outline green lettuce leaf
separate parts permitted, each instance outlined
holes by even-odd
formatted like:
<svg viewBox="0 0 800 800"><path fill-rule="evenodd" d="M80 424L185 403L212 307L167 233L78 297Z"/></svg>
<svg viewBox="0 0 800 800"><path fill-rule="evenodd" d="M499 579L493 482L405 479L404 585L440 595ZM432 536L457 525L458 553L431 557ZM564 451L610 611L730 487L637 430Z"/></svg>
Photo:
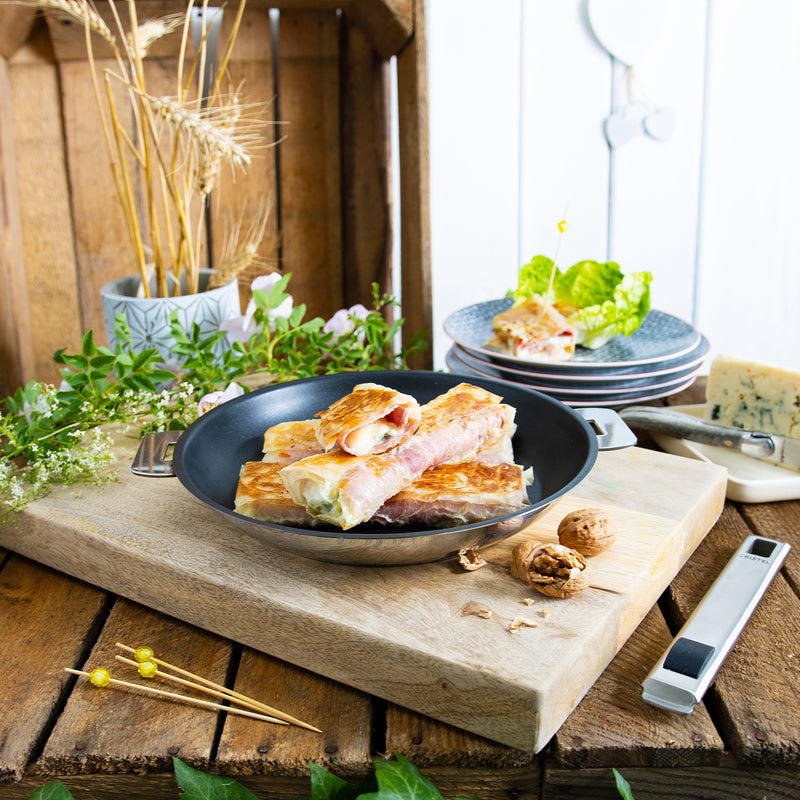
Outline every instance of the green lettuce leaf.
<svg viewBox="0 0 800 800"><path fill-rule="evenodd" d="M625 276L616 262L601 262L586 260L574 264L565 272L556 269L553 281L553 299L565 302L579 308L566 318L578 331L577 344L595 350L617 334L629 336L640 326L650 309L650 284L653 276L648 272L638 272ZM517 289L511 293L516 304L522 302L535 294L543 296L547 293L553 261L545 256L538 255L520 269Z"/></svg>

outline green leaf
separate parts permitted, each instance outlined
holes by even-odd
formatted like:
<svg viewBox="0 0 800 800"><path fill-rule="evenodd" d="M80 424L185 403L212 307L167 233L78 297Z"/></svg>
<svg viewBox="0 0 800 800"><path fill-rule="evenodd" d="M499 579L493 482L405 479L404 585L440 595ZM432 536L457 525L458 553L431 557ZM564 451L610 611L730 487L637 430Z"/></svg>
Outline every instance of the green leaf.
<svg viewBox="0 0 800 800"><path fill-rule="evenodd" d="M176 781L183 793L182 800L259 800L252 793L232 778L225 776L211 775L191 767L181 760L173 757Z"/></svg>
<svg viewBox="0 0 800 800"><path fill-rule="evenodd" d="M64 784L60 780L56 780L38 788L29 796L28 800L74 800L73 795L69 792Z"/></svg>
<svg viewBox="0 0 800 800"><path fill-rule="evenodd" d="M379 788L377 792L361 795L359 800L445 800L434 784L420 773L418 769L399 753L395 753L396 761L375 761L375 773Z"/></svg>
<svg viewBox="0 0 800 800"><path fill-rule="evenodd" d="M91 329L83 336L81 348L82 352L85 356L93 356L96 352L96 347L94 341L93 330Z"/></svg>
<svg viewBox="0 0 800 800"><path fill-rule="evenodd" d="M592 349L602 346L613 336L620 334L630 336L642 323L650 308L650 283L653 276L648 272L639 272L624 276L617 263L585 260L573 265L563 274L556 267L553 285L553 296L556 301L562 301L576 307L576 311L567 314L567 321L577 329L577 344ZM542 255L535 257L520 269L517 288L512 294L516 304L536 294L544 296L547 292L553 261Z"/></svg>
<svg viewBox="0 0 800 800"><path fill-rule="evenodd" d="M613 775L615 776L616 787L623 800L635 800L629 783L617 770L612 768Z"/></svg>
<svg viewBox="0 0 800 800"><path fill-rule="evenodd" d="M329 772L313 762L309 763L311 778L311 793L306 800L355 800L358 796L355 790L343 779Z"/></svg>

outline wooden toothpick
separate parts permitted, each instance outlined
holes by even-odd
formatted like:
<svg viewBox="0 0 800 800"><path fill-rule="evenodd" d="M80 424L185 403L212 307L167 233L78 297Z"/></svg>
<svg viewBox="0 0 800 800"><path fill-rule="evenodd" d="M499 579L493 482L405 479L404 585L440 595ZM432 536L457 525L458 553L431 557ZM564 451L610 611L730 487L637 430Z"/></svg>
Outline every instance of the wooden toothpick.
<svg viewBox="0 0 800 800"><path fill-rule="evenodd" d="M220 710L272 723L284 725L289 723L277 718L235 707L227 706L134 683L111 678L107 670L100 668L87 672L70 668L65 668L66 672L88 678L92 684L101 688L110 684L125 687L190 704L216 710Z"/></svg>
<svg viewBox="0 0 800 800"><path fill-rule="evenodd" d="M544 300L544 311L551 305L551 298L554 279L557 268L557 263L561 244L564 232L568 229L568 224L566 220L569 204L568 202L565 207L564 218L558 224L559 235L557 240L557 244L549 279L548 288Z"/></svg>
<svg viewBox="0 0 800 800"><path fill-rule="evenodd" d="M150 649L149 653L148 660L167 670L171 670L185 676L191 680L184 680L161 669L157 670L160 676L232 701L263 712L290 723L321 734L321 729L293 717L288 714L240 693L155 657ZM133 648L117 641L116 646L122 649L135 654L139 648ZM137 665L142 662L126 659L118 655L118 659L127 663Z"/></svg>

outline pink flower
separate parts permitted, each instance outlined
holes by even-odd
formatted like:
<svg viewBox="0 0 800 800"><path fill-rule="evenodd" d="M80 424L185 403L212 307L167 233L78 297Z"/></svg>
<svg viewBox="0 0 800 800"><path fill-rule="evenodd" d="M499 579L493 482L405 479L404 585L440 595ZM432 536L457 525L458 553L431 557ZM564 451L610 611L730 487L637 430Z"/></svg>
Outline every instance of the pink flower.
<svg viewBox="0 0 800 800"><path fill-rule="evenodd" d="M356 326L356 319L364 320L368 316L369 312L362 304L357 304L347 309L341 309L334 314L325 324L323 328L323 332L333 332L335 341L352 332Z"/></svg>
<svg viewBox="0 0 800 800"><path fill-rule="evenodd" d="M227 401L243 395L245 390L236 382L231 382L224 391L217 391L209 393L202 397L198 403L198 415L201 416L221 404Z"/></svg>
<svg viewBox="0 0 800 800"><path fill-rule="evenodd" d="M250 299L244 315L222 322L218 328L227 332L229 341L247 341L256 331L254 318L257 307L255 301ZM273 320L277 317L288 318L292 312L293 301L291 296L287 296L276 308L266 310L271 330L274 330ZM261 276L254 279L251 284L251 291L262 290L269 293L277 282L283 277L280 273L273 273Z"/></svg>

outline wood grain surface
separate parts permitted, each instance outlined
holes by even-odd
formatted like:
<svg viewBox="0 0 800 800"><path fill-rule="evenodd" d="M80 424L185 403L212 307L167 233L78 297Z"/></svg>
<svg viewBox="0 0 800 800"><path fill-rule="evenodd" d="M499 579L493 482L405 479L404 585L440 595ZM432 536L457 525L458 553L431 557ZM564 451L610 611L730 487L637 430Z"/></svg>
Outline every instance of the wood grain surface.
<svg viewBox="0 0 800 800"><path fill-rule="evenodd" d="M261 103L278 126L269 124L248 173L221 182L212 194L211 267L218 266L223 242L237 225L244 231L268 218L259 263L240 277L240 300L249 301L252 278L269 271L291 272L290 294L307 305L307 316L328 318L342 307L371 303L371 283L403 300L404 336L432 331L427 143L428 133L424 15L410 0L284 0L274 3L250 0L232 57L231 82L246 103ZM0 382L6 395L32 378L56 383L60 375L51 355L60 347L76 353L83 333L92 328L99 343L106 343L99 290L107 282L137 270L112 181L89 78L82 27L55 13L36 20L29 9L0 7L0 131L3 238L0 242L0 271L7 287L0 330ZM156 41L145 64L153 92L173 96L178 35ZM139 0L141 19L186 9L181 0ZM400 117L392 131L390 75L396 53ZM114 63L99 40L96 49L98 73ZM402 199L400 214L393 214L392 190L398 182ZM400 276L394 281L392 260L400 240ZM99 13L111 21L108 2L97 3ZM433 358L429 352L414 366L430 368ZM54 295L61 311L53 315Z"/></svg>
<svg viewBox="0 0 800 800"><path fill-rule="evenodd" d="M489 565L469 574L451 562L389 569L322 564L269 549L227 524L192 498L176 480L140 478L126 471L133 455L132 442L123 438L119 445L120 482L77 497L70 491L57 491L23 511L19 526L0 529L0 544L138 602L311 671L501 743L531 751L540 750L596 680L715 521L723 504L724 469L638 448L601 454L590 476L518 537L554 540L558 519L572 509L589 505L607 508L621 529L618 544L592 560L593 588L567 601L537 596L529 607L525 602L534 590L511 576L508 567L513 538L485 551ZM462 613L474 601L487 605L495 614L490 620ZM506 627L518 616L532 616L538 625L512 634ZM647 493L655 483L663 486L658 503L648 502Z"/></svg>

